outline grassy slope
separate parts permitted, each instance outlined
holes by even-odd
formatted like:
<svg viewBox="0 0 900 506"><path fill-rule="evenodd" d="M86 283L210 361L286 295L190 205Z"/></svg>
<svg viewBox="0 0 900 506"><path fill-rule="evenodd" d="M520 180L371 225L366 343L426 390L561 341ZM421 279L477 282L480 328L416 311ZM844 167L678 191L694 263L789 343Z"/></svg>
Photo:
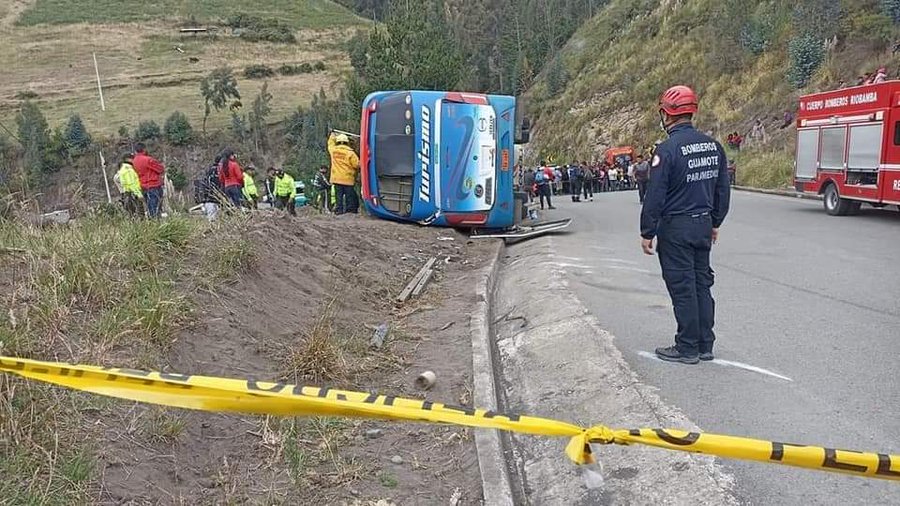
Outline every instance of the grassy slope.
<svg viewBox="0 0 900 506"><path fill-rule="evenodd" d="M237 12L245 12L264 17L277 17L300 28L327 28L357 22L355 17L348 9L328 0L269 0L254 2L250 5L232 0L206 0L185 2L180 0L158 0L150 2L142 0L38 0L35 5L25 11L18 21L20 25L86 23L93 24L150 21L157 21L161 19L186 20L192 17L199 21L214 21Z"/></svg>
<svg viewBox="0 0 900 506"><path fill-rule="evenodd" d="M711 130L720 141L731 131L749 132L756 117L763 120L770 138L768 143L736 154L739 170L739 183L770 187L787 184L791 178L794 129L779 129L784 109L796 109L797 99L803 93L833 88L841 77L851 83L855 76L885 63L892 70L900 60L886 52L877 51L866 45L843 45L833 52L806 89L797 91L784 78L788 68L787 43L792 35L789 14L780 18L772 46L758 58L746 54L735 73L723 73L713 48L716 43L711 26L717 21L711 13L715 4L714 0L686 0L682 2L651 0L612 0L603 11L585 24L562 51L570 79L565 89L555 97L548 98L544 78L528 93L536 118L534 157L556 154L561 159L595 156L610 146L625 144L645 147L662 138L655 109L658 94L669 85L684 83L695 87L701 95L701 114L697 122L703 130ZM863 9L874 10L873 2L855 2L843 23Z"/></svg>
<svg viewBox="0 0 900 506"><path fill-rule="evenodd" d="M226 65L236 69L245 106L249 106L263 81L243 79L240 72L247 64L262 63L277 67L284 63L325 61L328 70L318 74L270 78L269 91L274 95L271 118L275 121L298 105L308 102L320 88L332 89L349 64L339 44L362 22L347 10L327 0L262 0L249 7L235 0L208 0L201 2L78 2L78 8L73 8L74 2L62 0L37 0L14 21L0 25L0 68L8 69L0 83L0 120L10 126L21 102L16 95L27 89L39 95L38 101L52 126L60 124L74 111L83 116L90 132L115 133L121 125L133 127L141 120L153 119L160 123L175 110L184 111L198 128L204 112L198 83L211 69ZM193 16L201 23L212 22L248 9L260 16L275 16L297 27L298 44L247 43L221 32L218 37L180 36L177 25ZM100 111L91 53L96 51L105 91L107 111ZM215 127L228 125L230 114L224 111L211 117L210 124ZM174 45L184 49L184 54L174 49ZM83 24L87 19L96 24Z"/></svg>

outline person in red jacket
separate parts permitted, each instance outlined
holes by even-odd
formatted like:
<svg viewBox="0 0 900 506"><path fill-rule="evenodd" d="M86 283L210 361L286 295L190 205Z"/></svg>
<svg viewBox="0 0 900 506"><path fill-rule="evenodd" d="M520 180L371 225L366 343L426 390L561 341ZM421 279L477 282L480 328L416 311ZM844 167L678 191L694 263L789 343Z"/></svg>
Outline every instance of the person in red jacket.
<svg viewBox="0 0 900 506"><path fill-rule="evenodd" d="M133 160L133 166L138 175L141 187L147 207L148 215L152 218L159 218L161 213L165 175L164 177L165 170L164 165L154 158L146 154L146 146L142 143L135 144L135 154Z"/></svg>
<svg viewBox="0 0 900 506"><path fill-rule="evenodd" d="M224 151L219 167L218 176L226 195L235 207L240 208L242 200L242 192L244 181L243 171L236 160L236 156L232 150L229 149Z"/></svg>

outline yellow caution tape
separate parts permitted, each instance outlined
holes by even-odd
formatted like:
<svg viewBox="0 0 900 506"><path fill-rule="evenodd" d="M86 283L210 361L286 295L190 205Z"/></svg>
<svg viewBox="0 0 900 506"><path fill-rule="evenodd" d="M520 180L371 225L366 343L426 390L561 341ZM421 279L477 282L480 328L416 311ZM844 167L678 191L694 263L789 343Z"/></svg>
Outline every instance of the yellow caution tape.
<svg viewBox="0 0 900 506"><path fill-rule="evenodd" d="M0 371L73 389L134 401L206 411L295 416L319 415L445 423L539 435L570 437L565 453L577 464L594 463L590 444L642 444L666 449L707 454L722 457L773 463L892 480L900 480L900 456L877 453L868 453L712 434L663 429L614 430L602 425L586 428L554 420L368 393L258 381L253 379L242 380L91 366L43 362L16 358L0 357Z"/></svg>

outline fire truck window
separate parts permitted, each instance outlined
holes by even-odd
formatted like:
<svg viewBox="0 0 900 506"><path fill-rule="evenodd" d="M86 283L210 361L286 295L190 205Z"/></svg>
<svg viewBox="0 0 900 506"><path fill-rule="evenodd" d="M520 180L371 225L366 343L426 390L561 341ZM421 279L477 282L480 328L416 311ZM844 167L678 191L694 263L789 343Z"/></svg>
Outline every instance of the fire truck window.
<svg viewBox="0 0 900 506"><path fill-rule="evenodd" d="M798 133L798 145L796 155L796 173L798 178L815 178L817 173L817 164L819 140L819 130L816 128L812 129L801 129Z"/></svg>
<svg viewBox="0 0 900 506"><path fill-rule="evenodd" d="M895 122L894 139L894 145L896 146L900 146L900 121Z"/></svg>
<svg viewBox="0 0 900 506"><path fill-rule="evenodd" d="M822 128L822 137L820 167L824 169L843 169L846 137L846 127L841 127L837 128Z"/></svg>
<svg viewBox="0 0 900 506"><path fill-rule="evenodd" d="M851 127L849 148L848 169L853 170L877 170L881 157L881 145L883 125L882 123L867 125Z"/></svg>

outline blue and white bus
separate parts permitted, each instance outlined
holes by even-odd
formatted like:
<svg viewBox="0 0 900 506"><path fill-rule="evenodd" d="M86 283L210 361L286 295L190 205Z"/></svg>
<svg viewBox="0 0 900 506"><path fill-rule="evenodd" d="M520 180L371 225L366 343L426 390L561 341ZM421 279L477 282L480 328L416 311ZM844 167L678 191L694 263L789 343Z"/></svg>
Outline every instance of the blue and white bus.
<svg viewBox="0 0 900 506"><path fill-rule="evenodd" d="M382 218L432 225L468 228L508 229L518 223L516 198L513 189L514 145L516 141L516 102L513 97L454 92L418 91L389 91L370 94L363 103L360 149L362 192L364 203L372 214Z"/></svg>

